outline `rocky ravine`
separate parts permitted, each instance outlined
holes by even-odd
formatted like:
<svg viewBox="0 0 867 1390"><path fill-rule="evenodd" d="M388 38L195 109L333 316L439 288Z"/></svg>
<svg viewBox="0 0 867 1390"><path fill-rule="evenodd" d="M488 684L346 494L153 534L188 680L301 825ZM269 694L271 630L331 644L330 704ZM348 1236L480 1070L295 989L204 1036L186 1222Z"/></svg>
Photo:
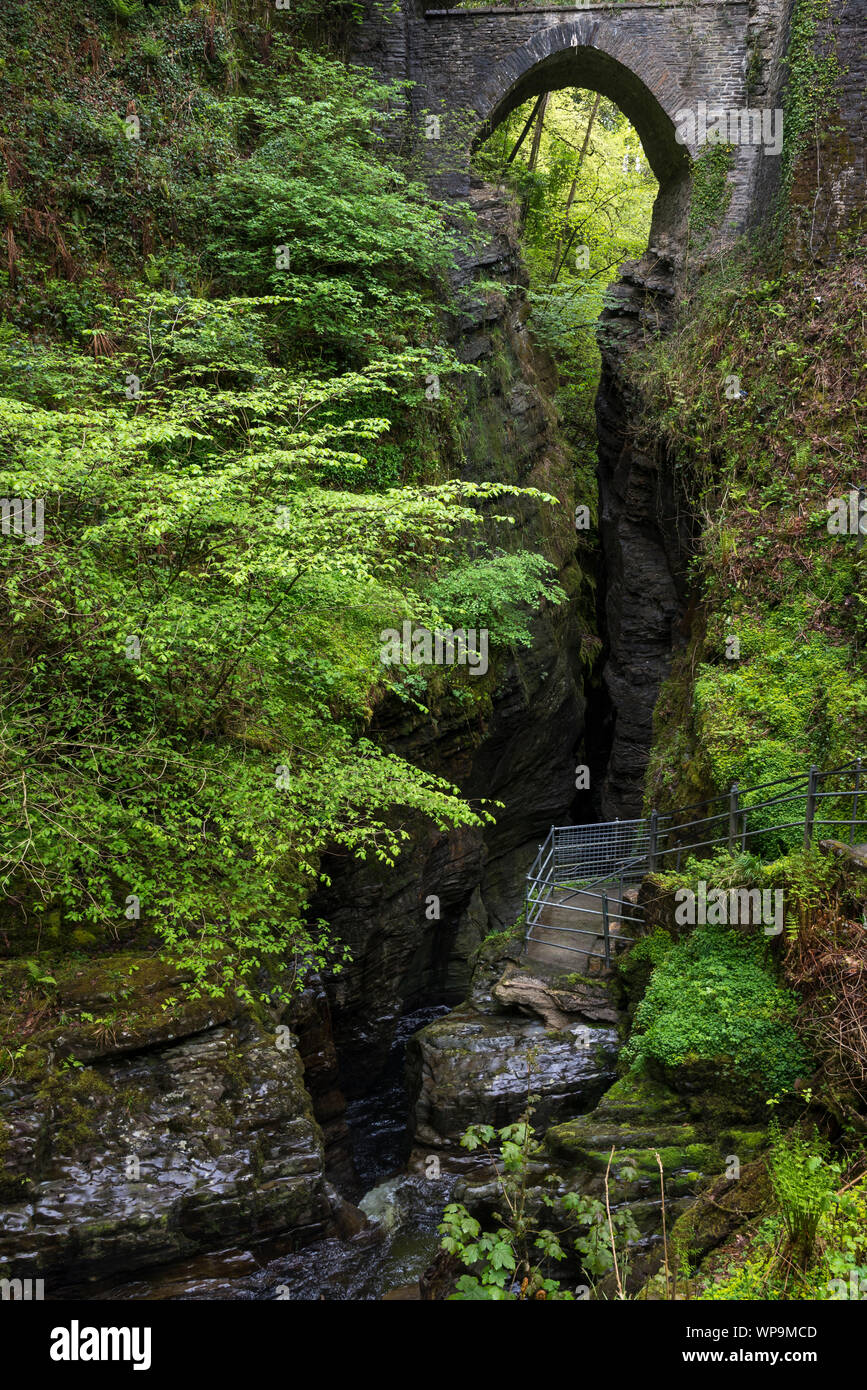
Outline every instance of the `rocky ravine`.
<svg viewBox="0 0 867 1390"><path fill-rule="evenodd" d="M523 907L524 876L551 824L568 819L574 792L574 763L584 732L585 700L581 673L579 605L574 601L559 608L546 607L533 623L534 644L492 664L470 713L456 701L433 706L431 719L421 720L396 700L387 700L377 712L373 731L390 749L455 781L468 797L502 801L495 826L443 836L420 824L395 870L378 872L367 865L343 861L327 866L334 883L314 906L353 950L354 965L327 987L346 1094L356 1094L383 1065L398 1018L404 1011L431 1001L458 1002L468 990L468 957L489 930L512 926ZM513 206L499 191L476 185L470 199L487 240L454 276L458 307L450 329L460 355L483 370L468 388L464 475L541 488L560 499L555 511L524 502L517 507L522 544L545 553L557 566L561 584L570 596L578 596L583 581L576 558L573 470L557 435L551 396L556 383L553 365L534 345L527 328L528 307L524 295L504 288L523 282ZM504 292L474 293L471 282L478 276L503 283ZM440 920L428 922L424 907L429 894L440 899ZM496 545L510 542L501 527L490 536Z"/></svg>
<svg viewBox="0 0 867 1390"><path fill-rule="evenodd" d="M423 1166L434 1153L446 1168L465 1166L458 1142L466 1127L477 1122L499 1126L513 1122L526 1106L528 1091L537 1095L533 1124L542 1129L556 1117L588 1110L615 1078L618 1014L608 981L568 976L534 962L530 969L522 961L523 929L486 940L478 952L470 993L458 1008L420 1030L410 1041L407 1056L408 1091L412 1101L411 1123L416 1147L411 1167Z"/></svg>
<svg viewBox="0 0 867 1390"><path fill-rule="evenodd" d="M407 1063L415 1142L410 1168L419 1175L430 1171L434 1154L440 1169L461 1175L452 1192L484 1222L496 1224L500 1203L492 1169L477 1154L469 1155L458 1146L461 1132L473 1122L502 1126L515 1120L525 1108L529 1088L538 1096L531 1120L543 1147L533 1163L532 1187L545 1183L551 1193L578 1192L604 1200L607 1174L610 1209L628 1211L639 1233L630 1250L627 1285L633 1293L648 1284L643 1296L664 1297L659 1272L663 1257L663 1190L667 1231L695 1265L766 1201L767 1174L756 1158L766 1141L764 1106L757 1100L720 1086L713 1069L682 1066L661 1077L644 1071L617 1074L618 1039L646 987L650 966L624 960L609 978L564 975L535 961L531 971L521 960L521 931L486 941L477 955L470 994L458 1009L422 1029L411 1039ZM440 1259L422 1282L426 1297L441 1297L458 1270ZM566 1281L584 1279L575 1253L553 1273Z"/></svg>
<svg viewBox="0 0 867 1390"><path fill-rule="evenodd" d="M489 929L513 924L522 906L523 876L551 822L566 818L573 794L573 756L582 737L584 712L575 603L537 616L534 647L492 666L470 714L455 701L422 720L395 699L378 710L373 734L390 747L457 782L468 796L503 801L495 827L445 836L420 825L395 871L379 872L367 864L328 864L334 887L314 907L353 950L353 965L324 990L316 981L286 1016L251 1012L232 1001L185 1003L181 979L134 939L91 954L72 946L49 1007L27 973L27 945L7 940L0 985L13 1008L30 1008L25 1057L5 1053L0 1080L0 1159L4 1273L45 1278L50 1291L118 1278L207 1251L279 1237L292 1246L356 1229L360 1218L337 1193L355 1189L344 1121L344 1095L366 1092L385 1061L399 1016L418 1003L462 999L469 983L468 958ZM563 502L553 521L533 505L521 505L519 528L525 543L554 559L568 594L579 592L571 466L556 434L552 404L554 369L530 340L524 296L505 287L522 281L512 209L489 189L476 188L471 196L487 238L455 274L458 303L450 328L463 356L483 370L468 392L465 438L468 475L541 487ZM503 282L504 292L474 293L470 282L479 274ZM426 895L440 896L441 920L426 920Z"/></svg>
<svg viewBox="0 0 867 1390"><path fill-rule="evenodd" d="M57 976L57 1011L31 1039L27 1056L6 1072L1 1088L3 1273L45 1279L49 1298L93 1280L109 1282L207 1250L279 1236L294 1244L357 1230L358 1218L325 1176L325 1142L305 1080L305 1063L316 1081L324 1112L336 1067L320 991L310 987L278 1033L275 1019L253 1016L230 1001L180 1004L182 978L171 968L138 953L122 952L87 963L73 963ZM111 1030L100 1031L93 1023L111 1001L117 1008ZM343 1130L338 1119L331 1135L339 1157ZM2 966L5 987L19 964Z"/></svg>

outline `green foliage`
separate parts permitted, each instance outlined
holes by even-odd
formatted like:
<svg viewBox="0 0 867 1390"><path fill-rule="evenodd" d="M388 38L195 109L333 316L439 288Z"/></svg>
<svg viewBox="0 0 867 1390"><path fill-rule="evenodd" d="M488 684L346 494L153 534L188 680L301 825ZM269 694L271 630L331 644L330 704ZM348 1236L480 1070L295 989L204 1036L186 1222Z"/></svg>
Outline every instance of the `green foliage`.
<svg viewBox="0 0 867 1390"><path fill-rule="evenodd" d="M858 260L843 258L826 271L797 269L772 277L760 263L730 255L718 271L709 271L689 299L674 334L630 359L637 389L647 401L647 446L655 448L661 430L685 506L698 517L702 534L691 564L692 584L702 603L689 643L659 695L648 787L649 804L676 805L727 789L733 779L744 785L849 762L862 751L867 717L865 573L867 553L849 537L828 534L828 500L847 496L863 452L861 420L865 377L862 327L852 286L861 273ZM769 858L794 848L793 836L781 832L762 841L762 853ZM726 653L731 636L740 643L737 657ZM732 380L743 393L733 399L726 391Z"/></svg>
<svg viewBox="0 0 867 1390"><path fill-rule="evenodd" d="M744 615L737 625L741 656L737 663L702 664L695 680L694 711L714 785L725 787L736 781L743 786L765 783L799 774L814 760L820 767L835 767L850 761L859 751L867 712L867 680L851 672L851 654L844 645L829 644L821 632L803 633L810 612L803 596L782 609L760 616ZM769 808L750 817L750 828L803 819L806 804L787 804ZM762 851L766 858L796 846L798 829L779 834L776 850L769 842ZM758 792L752 800L766 799L769 794ZM830 806L824 805L822 815L832 814Z"/></svg>
<svg viewBox="0 0 867 1390"><path fill-rule="evenodd" d="M780 1222L770 1219L762 1222L750 1241L750 1249L746 1257L725 1262L714 1279L707 1282L693 1296L700 1301L740 1301L789 1300L799 1295L791 1286L792 1280L780 1272L778 1256ZM802 1287L802 1296L808 1298L820 1297L814 1286Z"/></svg>
<svg viewBox="0 0 867 1390"><path fill-rule="evenodd" d="M739 849L733 852L724 847L717 847L709 858L687 855L682 872L672 871L659 877L669 891L682 884L694 884L700 879L706 881L709 888L762 887L765 883L765 867L762 859L751 851Z"/></svg>
<svg viewBox="0 0 867 1390"><path fill-rule="evenodd" d="M500 642L529 647L532 641L529 626L532 609L540 597L555 604L565 601L566 596L559 584L552 579L554 567L541 556L526 551L511 555L502 552L481 558L473 558L435 581L425 595L435 611L456 627L493 627Z"/></svg>
<svg viewBox="0 0 867 1390"><path fill-rule="evenodd" d="M657 874L655 879L663 893L673 895L677 889L704 880L709 889L781 889L785 896L787 930L790 936L796 935L800 925L807 922L818 907L829 900L838 874L838 868L833 858L813 846L807 852L802 847L769 862L762 857L763 847L773 845L782 836L777 833L758 835L753 842L758 851L729 850L720 846L708 857L687 856L682 870ZM629 953L632 959L645 943L644 939ZM804 813L797 801L791 804L799 815Z"/></svg>
<svg viewBox="0 0 867 1390"><path fill-rule="evenodd" d="M674 944L672 937L666 932L657 927L648 934L641 937L619 963L623 967L649 963L653 967L660 964Z"/></svg>
<svg viewBox="0 0 867 1390"><path fill-rule="evenodd" d="M481 821L444 782L379 751L352 731L385 673L377 662L378 632L385 620L408 608L432 561L441 564L482 519L471 503L507 492L498 485L452 483L374 493L341 492L319 485L335 462L351 467L385 422L365 414L365 396L391 391L420 369L412 354L330 380L300 375L268 363L261 300L213 304L163 295L131 302L111 320L142 377L140 401L114 403L125 376L117 360L97 363L12 342L0 369L7 377L27 364L27 394L51 405L6 398L1 411L8 461L0 477L4 493L48 498L44 547L13 541L0 550L6 606L4 762L8 815L1 832L10 891L25 877L42 905L60 902L68 919L112 927L132 893L159 935L203 980L214 967L220 983L255 970L292 940L321 960L321 937L308 935L299 916L322 847L330 840L363 857L370 852L390 863L408 833L387 824L391 806L423 811L441 826ZM329 405L352 399L356 420L330 422ZM62 408L58 397L74 378L79 404ZM151 361L136 342L147 334Z"/></svg>
<svg viewBox="0 0 867 1390"><path fill-rule="evenodd" d="M646 992L636 1012L633 1033L622 1054L623 1060L636 1068L649 1064L672 1070L682 1065L710 1064L722 1083L733 1084L759 1096L790 1089L795 1079L810 1067L810 1060L793 1027L796 1001L776 984L766 962L767 944L753 937L741 936L721 926L696 926L686 938L669 949L655 969Z"/></svg>
<svg viewBox="0 0 867 1390"><path fill-rule="evenodd" d="M53 976L46 974L37 961L27 960L24 962L30 984L43 986L46 985L55 986L57 982Z"/></svg>
<svg viewBox="0 0 867 1390"><path fill-rule="evenodd" d="M797 1133L784 1135L777 1129L770 1167L781 1214L765 1217L739 1252L730 1251L712 1277L706 1278L694 1296L701 1300L723 1301L862 1300L867 1292L867 1183L863 1177L841 1183L841 1163L829 1161L825 1141Z"/></svg>
<svg viewBox="0 0 867 1390"><path fill-rule="evenodd" d="M240 128L256 128L260 137L249 159L234 164L209 192L209 236L201 261L229 291L283 296L282 328L296 351L351 350L356 354L399 348L434 323L432 304L424 305L419 283L449 263L456 239L443 230L441 213L421 188L382 157L382 139L371 130L371 108L386 97L388 89L353 71L302 54L290 76L271 78L266 99L238 98L222 104ZM285 246L291 274L276 265L276 247Z"/></svg>
<svg viewBox="0 0 867 1390"><path fill-rule="evenodd" d="M814 1133L811 1137L796 1131L784 1133L776 1126L772 1126L769 1165L774 1194L780 1208L794 1258L802 1268L806 1268L811 1260L821 1219L833 1206L842 1171L840 1165L829 1161L829 1147Z"/></svg>
<svg viewBox="0 0 867 1390"><path fill-rule="evenodd" d="M628 1244L640 1235L628 1207L614 1211L608 1226L604 1202L585 1194L567 1193L559 1201L533 1183L535 1161L543 1149L530 1122L535 1096L529 1096L527 1113L515 1123L496 1130L490 1125L473 1125L465 1131L460 1144L471 1152L483 1150L493 1168L505 1214L497 1230L486 1232L461 1202L447 1205L440 1228L442 1248L459 1259L470 1272L459 1277L451 1301L502 1301L508 1298L573 1301L574 1295L545 1273L550 1262L566 1259L562 1237L572 1227L572 1240L585 1272L595 1282L613 1269L612 1232L622 1277L628 1263ZM565 1223L557 1232L541 1224L543 1212L557 1210ZM560 1181L551 1173L545 1180L552 1186ZM496 1153L489 1147L498 1140Z"/></svg>
<svg viewBox="0 0 867 1390"><path fill-rule="evenodd" d="M653 204L658 186L630 121L611 101L592 92L568 89L549 94L535 169L529 169L532 132L512 164L505 163L532 110L533 102L525 103L500 125L476 158L481 174L492 181L508 181L521 199L523 212L522 247L530 275L530 296L535 334L557 359L561 382L557 403L579 468L579 500L595 503L595 425L593 405L599 377L600 359L596 333L608 286L623 261L641 256L646 249ZM577 254L579 247L587 247L587 265Z"/></svg>
<svg viewBox="0 0 867 1390"><path fill-rule="evenodd" d="M110 8L114 16L124 22L126 22L140 14L143 8L141 0L108 0Z"/></svg>
<svg viewBox="0 0 867 1390"><path fill-rule="evenodd" d="M784 60L786 79L783 91L784 131L779 198L781 222L786 220L798 162L808 147L814 146L827 135L830 119L837 105L841 71L835 50L836 17L832 13L830 0L796 0L790 22L788 47ZM817 184L820 176L817 168Z"/></svg>
<svg viewBox="0 0 867 1390"><path fill-rule="evenodd" d="M800 929L811 921L816 911L829 902L839 870L833 858L814 846L808 851L800 848L771 862L763 867L762 876L766 884L785 889L787 910L786 919L787 932L790 938L795 937Z"/></svg>
<svg viewBox="0 0 867 1390"><path fill-rule="evenodd" d="M673 944L673 938L665 930L655 927L650 933L641 937L635 944L616 961L617 974L621 982L629 1009L633 1012L644 992L654 969L663 959ZM653 882L660 882L657 877Z"/></svg>
<svg viewBox="0 0 867 1390"><path fill-rule="evenodd" d="M733 165L733 147L725 144L716 144L708 147L692 164L692 184L690 200L688 243L691 252L699 253L706 247L713 234L719 227L731 200L733 189L728 177Z"/></svg>
<svg viewBox="0 0 867 1390"><path fill-rule="evenodd" d="M11 3L0 22L0 59L29 46L29 67L0 66L3 142L16 173L0 192L0 214L10 227L9 264L0 284L6 319L0 327L0 494L45 500L44 543L4 536L0 550L0 658L3 680L0 846L4 894L26 917L60 911L76 945L99 947L122 927L181 963L194 993L282 996L312 968L345 955L306 910L326 847L392 864L420 815L442 829L486 823L492 812L363 736L376 703L400 676L380 661L380 630L409 615L423 619L455 603L489 629L493 647L524 641L534 607L560 596L543 558L498 547L506 486L464 482L449 425L450 393L464 368L439 341L437 302L453 238L442 212L386 142L402 93L295 42L256 16L185 17L169 6L126 15L130 24L87 27L87 73L65 63L66 12L55 40L26 6ZM123 120L133 100L142 138L128 139ZM442 402L425 398L428 374L442 376ZM528 506L554 501L528 488Z"/></svg>
<svg viewBox="0 0 867 1390"><path fill-rule="evenodd" d="M461 1146L472 1152L483 1148L496 1174L500 1197L508 1216L495 1231L483 1232L480 1224L462 1203L450 1203L445 1209L440 1227L442 1248L459 1259L470 1272L459 1277L450 1301L502 1301L510 1297L572 1300L573 1296L542 1271L545 1260L563 1261L565 1253L555 1232L540 1225L530 1197L531 1162L542 1148L529 1121L532 1111L528 1106L528 1113L515 1123L496 1130L487 1124L468 1127L461 1139ZM551 1208L553 1200L543 1192L538 1201ZM496 1139L499 1143L496 1157L488 1146Z"/></svg>
<svg viewBox="0 0 867 1390"><path fill-rule="evenodd" d="M839 1299L856 1297L862 1300L867 1292L867 1181L862 1177L856 1183L848 1182L837 1191L835 1201L829 1205L824 1204L818 1231L818 1237L824 1274L828 1275L825 1286L831 1296Z"/></svg>
<svg viewBox="0 0 867 1390"><path fill-rule="evenodd" d="M583 1270L594 1284L613 1272L616 1258L621 1282L625 1284L630 1269L630 1244L639 1240L640 1232L628 1204L619 1205L608 1213L602 1200L588 1194L566 1193L562 1200L563 1209L568 1213L571 1220L586 1229L574 1239L574 1247L580 1257ZM635 1175L635 1170L624 1164L620 1169L620 1177L627 1182Z"/></svg>

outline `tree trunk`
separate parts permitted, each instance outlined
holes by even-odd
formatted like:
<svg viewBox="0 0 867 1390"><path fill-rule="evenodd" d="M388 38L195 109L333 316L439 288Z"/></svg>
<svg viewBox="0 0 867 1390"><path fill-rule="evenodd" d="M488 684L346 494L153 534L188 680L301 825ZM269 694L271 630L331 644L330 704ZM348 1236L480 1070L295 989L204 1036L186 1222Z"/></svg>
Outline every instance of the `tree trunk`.
<svg viewBox="0 0 867 1390"><path fill-rule="evenodd" d="M528 171L532 173L535 169L539 155L545 114L550 94L546 92L540 99L528 166ZM521 208L521 222L525 221L528 211L530 194L528 193L523 200Z"/></svg>
<svg viewBox="0 0 867 1390"><path fill-rule="evenodd" d="M528 118L513 148L506 161L507 164L511 164L514 160L523 142L527 135L543 101L545 94L539 97L534 105Z"/></svg>
<svg viewBox="0 0 867 1390"><path fill-rule="evenodd" d="M549 283L554 284L559 275L565 256L565 250L561 260L561 253L566 233L566 223L576 194L581 167L586 153L593 125L595 121L601 98L597 93L589 117L588 122L574 175L566 203L564 214L564 231L558 239L553 260L550 279Z"/></svg>
<svg viewBox="0 0 867 1390"><path fill-rule="evenodd" d="M539 155L544 118L550 94L546 92L540 99L536 124L528 167L530 172L534 171Z"/></svg>

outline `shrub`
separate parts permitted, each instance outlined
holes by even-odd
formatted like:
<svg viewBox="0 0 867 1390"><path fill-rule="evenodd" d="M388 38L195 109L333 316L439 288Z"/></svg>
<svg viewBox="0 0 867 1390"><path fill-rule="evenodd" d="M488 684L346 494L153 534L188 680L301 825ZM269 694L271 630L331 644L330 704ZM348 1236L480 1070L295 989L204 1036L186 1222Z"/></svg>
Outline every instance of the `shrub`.
<svg viewBox="0 0 867 1390"><path fill-rule="evenodd" d="M795 998L776 984L767 963L767 944L719 926L698 926L686 939L671 948L655 968L646 993L637 1010L633 1034L622 1055L635 1067L651 1062L667 1069L698 1062L714 1063L730 1080L745 1084L753 1096L790 1089L797 1076L810 1067L810 1060L793 1026Z"/></svg>

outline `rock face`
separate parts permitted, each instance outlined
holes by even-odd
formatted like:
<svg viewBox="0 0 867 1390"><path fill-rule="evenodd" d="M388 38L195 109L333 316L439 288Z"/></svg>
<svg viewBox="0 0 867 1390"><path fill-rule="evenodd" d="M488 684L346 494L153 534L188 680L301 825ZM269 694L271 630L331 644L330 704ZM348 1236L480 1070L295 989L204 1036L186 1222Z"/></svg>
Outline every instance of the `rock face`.
<svg viewBox="0 0 867 1390"><path fill-rule="evenodd" d="M742 1166L737 1182L723 1173L703 1190L694 1202L681 1212L670 1229L670 1248L689 1252L689 1268L706 1272L708 1267L707 1257L736 1233L738 1242L748 1247L757 1220L774 1206L772 1185L766 1162L760 1159ZM664 1271L656 1270L636 1295L642 1299L689 1298L695 1293L688 1278L685 1293L682 1276L676 1269L670 1277L667 1291Z"/></svg>
<svg viewBox="0 0 867 1390"><path fill-rule="evenodd" d="M638 262L623 265L620 280L609 290L610 308L602 314L602 373L597 402L601 532L604 584L601 631L606 647L604 679L615 720L600 806L603 819L641 814L643 782L652 736L652 713L660 684L669 672L673 651L686 643L690 606L685 573L692 546L692 526L687 508L677 496L672 463L661 449L640 448L630 434L630 424L641 415L623 370L625 356L644 330L664 332L678 288L685 247L652 235L647 254ZM864 172L867 167L867 59L864 42L865 0L836 0L816 23L815 49L835 55L837 64L835 112L822 121L822 142L805 141L794 174L791 215L786 241L789 262L835 257L844 237L864 221ZM750 105L755 108L781 109L785 102L786 65L792 10L772 0L750 0L747 36L750 58ZM738 214L764 240L776 210L781 160L768 151L756 150L749 198ZM690 250L693 272L713 246ZM721 225L726 228L739 199L736 192Z"/></svg>
<svg viewBox="0 0 867 1390"><path fill-rule="evenodd" d="M834 81L836 95L835 108L821 124L822 142L806 141L795 177L793 195L800 207L789 229L788 250L790 258L823 259L835 257L846 237L865 223L865 179L867 175L867 47L864 36L867 23L867 3L863 0L835 0L816 24L816 51L834 54L838 66Z"/></svg>
<svg viewBox="0 0 867 1390"><path fill-rule="evenodd" d="M243 1240L245 1246L285 1232L301 1245L341 1229L348 1212L326 1177L325 1143L306 1087L297 1035L285 1024L281 1032L228 1003L166 1004L180 994L181 978L169 968L132 954L72 966L57 982L57 1008L0 1091L3 1145L2 1272L45 1278L47 1294L155 1266ZM128 986L118 1020L102 1030L93 1021L125 981ZM305 1000L299 1011L309 1033L316 998Z"/></svg>
<svg viewBox="0 0 867 1390"><path fill-rule="evenodd" d="M400 1014L430 1001L458 1002L467 991L469 956L488 931L512 925L523 907L523 877L551 824L567 819L574 794L574 755L583 735L585 705L579 659L580 625L576 601L556 608L546 605L533 622L533 649L520 649L493 664L473 709L442 699L425 720L394 699L377 710L372 732L389 749L454 781L468 797L502 801L495 826L443 835L419 824L395 869L380 872L366 863L325 862L333 884L313 908L352 949L353 964L327 985L344 1088L349 1096L364 1090L383 1065ZM518 253L514 210L505 195L480 185L471 190L471 202L487 241L460 263L454 278L456 302L450 330L460 355L483 370L468 388L462 476L539 487L559 498L555 510L524 502L515 505L523 545L546 554L558 567L561 585L574 601L583 581L576 559L573 470L557 436L550 396L556 381L551 361L534 347L526 326L528 308L523 295L507 288L525 280ZM474 291L473 279L502 282L504 291ZM427 903L432 894L439 900L439 920L428 920ZM494 544L510 544L502 526L489 535Z"/></svg>
<svg viewBox="0 0 867 1390"><path fill-rule="evenodd" d="M611 1208L627 1206L642 1238L632 1251L629 1286L633 1291L657 1268L662 1256L662 1191L664 1187L667 1226L690 1211L698 1194L708 1187L710 1180L726 1173L729 1188L737 1189L740 1172L764 1145L766 1134L736 1102L724 1107L713 1093L687 1095L646 1077L628 1073L610 1088L593 1111L549 1128L544 1138L552 1169L561 1178L562 1188L603 1198L607 1171Z"/></svg>
<svg viewBox="0 0 867 1390"><path fill-rule="evenodd" d="M675 265L650 249L642 261L625 265L603 314L600 338L602 373L596 402L600 499L600 529L604 560L604 599L602 632L607 650L603 676L614 714L610 756L603 783L600 809L603 820L641 815L644 777L652 739L652 716L659 688L670 668L673 650L686 639L687 566L692 546L692 526L687 508L678 504L673 469L661 448L641 448L630 434L629 421L637 417L638 407L622 370L625 355L646 329L670 317L675 287Z"/></svg>
<svg viewBox="0 0 867 1390"><path fill-rule="evenodd" d="M411 1116L417 1162L426 1161L433 1149L449 1164L460 1158L459 1137L470 1124L483 1123L499 1127L515 1121L526 1108L528 1091L538 1095L532 1123L540 1129L557 1116L588 1109L613 1080L617 1045L616 1028L617 1013L605 983L561 976L534 963L532 972L514 960L522 941L518 931L501 942L488 942L479 954L470 998L458 1008L414 1034L407 1051L407 1089L413 1102Z"/></svg>
<svg viewBox="0 0 867 1390"><path fill-rule="evenodd" d="M610 1081L616 1048L616 1030L576 1024L573 1029L550 1030L539 1020L482 1017L470 1009L459 1009L416 1035L408 1054L409 1085L418 1092L413 1112L415 1142L426 1149L449 1148L470 1124L483 1123L499 1127L514 1121L526 1106L528 1089L539 1095L534 1121L542 1125L565 1109L582 1109Z"/></svg>

